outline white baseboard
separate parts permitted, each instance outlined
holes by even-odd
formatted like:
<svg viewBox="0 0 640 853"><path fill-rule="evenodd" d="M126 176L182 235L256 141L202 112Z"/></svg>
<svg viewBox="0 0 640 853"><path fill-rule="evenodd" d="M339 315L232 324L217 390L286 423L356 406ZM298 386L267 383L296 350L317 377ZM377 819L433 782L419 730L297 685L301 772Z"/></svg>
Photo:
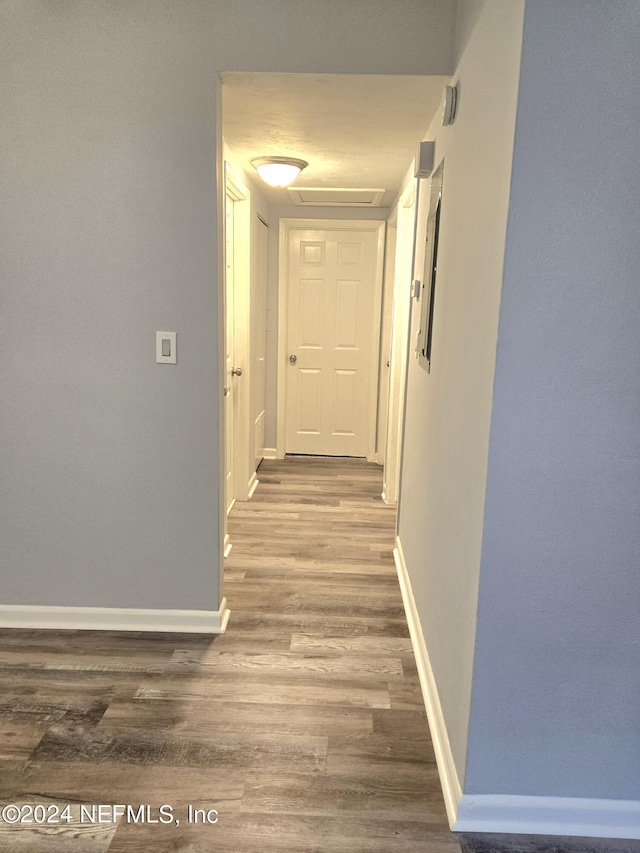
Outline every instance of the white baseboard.
<svg viewBox="0 0 640 853"><path fill-rule="evenodd" d="M130 631L221 634L225 632L230 614L224 597L218 611L185 610L169 610L59 606L0 605L0 627L7 628Z"/></svg>
<svg viewBox="0 0 640 853"><path fill-rule="evenodd" d="M230 537L227 532L224 537L223 550L223 557L227 558L233 546L230 541Z"/></svg>
<svg viewBox="0 0 640 853"><path fill-rule="evenodd" d="M479 832L640 839L640 802L623 800L497 795L463 795L458 806L458 817L452 829L457 832Z"/></svg>
<svg viewBox="0 0 640 853"><path fill-rule="evenodd" d="M472 832L640 839L640 801L599 799L501 795L463 794L453 759L435 681L418 615L400 540L396 538L394 556L428 718L448 817L452 830L456 832Z"/></svg>
<svg viewBox="0 0 640 853"><path fill-rule="evenodd" d="M264 447L262 452L264 459L273 460L277 459L277 452L276 448L268 448Z"/></svg>
<svg viewBox="0 0 640 853"><path fill-rule="evenodd" d="M428 719L447 813L450 825L454 826L458 813L458 804L462 796L462 789L457 773L450 745L436 684L418 614L400 540L396 536L396 547L393 552L405 611L407 619Z"/></svg>
<svg viewBox="0 0 640 853"><path fill-rule="evenodd" d="M248 485L248 501L252 497L259 483L258 477L256 472L253 472Z"/></svg>

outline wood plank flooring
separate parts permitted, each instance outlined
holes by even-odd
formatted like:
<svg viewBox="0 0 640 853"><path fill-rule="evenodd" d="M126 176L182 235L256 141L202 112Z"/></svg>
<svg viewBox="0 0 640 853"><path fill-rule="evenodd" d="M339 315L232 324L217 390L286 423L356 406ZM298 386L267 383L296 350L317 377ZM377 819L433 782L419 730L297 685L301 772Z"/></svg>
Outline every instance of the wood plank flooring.
<svg viewBox="0 0 640 853"><path fill-rule="evenodd" d="M289 458L261 465L259 486L251 502L236 505L228 522L233 547L225 565L225 592L233 615L226 635L219 637L78 632L0 631L0 802L18 804L73 805L72 824L0 826L0 851L111 853L201 853L205 851L303 853L457 853L460 844L448 828L392 556L395 515L381 500L381 469L362 460ZM79 822L79 804L148 804L155 819L159 805L170 804L179 823ZM187 805L219 812L216 825L188 824Z"/></svg>
<svg viewBox="0 0 640 853"><path fill-rule="evenodd" d="M218 637L186 635L0 630L0 805L16 804L28 813L28 805L71 806L72 823L9 825L0 821L0 853L308 853L444 853L506 851L583 851L605 853L605 843L587 846L555 839L538 848L533 840L508 836L456 836L449 831L393 560L394 512L381 502L381 469L360 460L289 458L260 466L260 483L252 501L235 506L228 523L233 547L225 567L225 591L232 614L227 634ZM149 806L144 824L109 814L113 804ZM188 805L219 812L216 824L188 823ZM106 806L105 822L80 821L80 804ZM174 807L170 823L152 823L163 803ZM633 849L614 844L615 853Z"/></svg>

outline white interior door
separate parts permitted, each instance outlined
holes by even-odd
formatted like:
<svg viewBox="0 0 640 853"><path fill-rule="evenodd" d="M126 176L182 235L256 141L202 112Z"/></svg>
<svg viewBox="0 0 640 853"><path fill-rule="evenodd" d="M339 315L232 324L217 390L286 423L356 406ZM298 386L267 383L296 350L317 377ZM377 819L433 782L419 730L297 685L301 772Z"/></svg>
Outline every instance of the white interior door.
<svg viewBox="0 0 640 853"><path fill-rule="evenodd" d="M380 308L379 273L379 232L371 230L292 229L289 234L288 277L285 452L290 453L341 456L368 456L371 448L371 432L375 427L375 412Z"/></svg>
<svg viewBox="0 0 640 853"><path fill-rule="evenodd" d="M235 397L231 372L234 365L234 333L235 327L234 318L235 292L234 283L234 200L226 195L226 230L225 253L226 264L225 273L225 345L225 432L226 436L225 449L225 501L227 515L235 502L234 477L234 440L236 423L234 415L235 403Z"/></svg>

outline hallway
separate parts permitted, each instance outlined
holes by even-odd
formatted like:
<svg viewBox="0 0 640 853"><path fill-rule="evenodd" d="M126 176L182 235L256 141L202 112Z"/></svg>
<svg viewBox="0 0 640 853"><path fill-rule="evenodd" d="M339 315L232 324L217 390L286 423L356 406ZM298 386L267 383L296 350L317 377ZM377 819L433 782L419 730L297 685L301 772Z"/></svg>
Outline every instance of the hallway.
<svg viewBox="0 0 640 853"><path fill-rule="evenodd" d="M233 615L227 635L216 642L219 654L226 649L235 666L234 682L241 690L247 718L270 734L295 742L314 737L318 743L316 767L268 766L251 770L252 781L245 791L243 810L261 818L278 839L273 848L284 851L430 851L458 851L459 845L448 826L392 554L396 512L381 501L381 469L360 459L336 459L321 457L288 457L284 460L263 462L258 472L260 483L252 501L235 506L228 523L233 547L227 562L225 591Z"/></svg>

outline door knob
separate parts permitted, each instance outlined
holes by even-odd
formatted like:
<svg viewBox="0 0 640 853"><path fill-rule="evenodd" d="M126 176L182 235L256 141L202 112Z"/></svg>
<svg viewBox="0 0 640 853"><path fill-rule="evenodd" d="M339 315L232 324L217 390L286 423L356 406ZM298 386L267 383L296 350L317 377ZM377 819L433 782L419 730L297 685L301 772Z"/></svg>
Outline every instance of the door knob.
<svg viewBox="0 0 640 853"><path fill-rule="evenodd" d="M297 357L294 353L289 356L289 360L291 364L295 364L297 361Z"/></svg>
<svg viewBox="0 0 640 853"><path fill-rule="evenodd" d="M242 368L232 367L231 370L231 375L234 376L242 376Z"/></svg>

